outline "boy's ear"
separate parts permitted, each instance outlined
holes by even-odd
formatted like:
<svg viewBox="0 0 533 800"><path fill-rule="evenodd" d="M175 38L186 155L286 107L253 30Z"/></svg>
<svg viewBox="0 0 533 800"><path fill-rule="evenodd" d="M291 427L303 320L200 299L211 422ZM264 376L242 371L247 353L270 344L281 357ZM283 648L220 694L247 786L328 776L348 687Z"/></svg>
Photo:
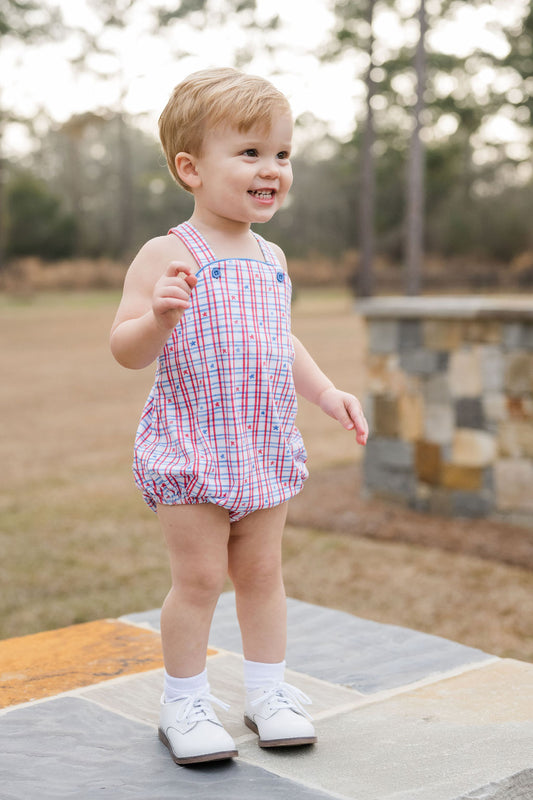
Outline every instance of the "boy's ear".
<svg viewBox="0 0 533 800"><path fill-rule="evenodd" d="M179 152L175 158L175 165L177 173L184 183L192 189L197 188L201 182L196 165L196 160L194 156L185 152Z"/></svg>

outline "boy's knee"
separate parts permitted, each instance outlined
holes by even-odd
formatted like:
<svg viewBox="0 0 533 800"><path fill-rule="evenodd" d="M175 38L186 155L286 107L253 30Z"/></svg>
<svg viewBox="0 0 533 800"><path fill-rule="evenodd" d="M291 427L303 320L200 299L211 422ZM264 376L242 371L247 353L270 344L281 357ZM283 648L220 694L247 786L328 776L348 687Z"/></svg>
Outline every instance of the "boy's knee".
<svg viewBox="0 0 533 800"><path fill-rule="evenodd" d="M245 570L240 570L230 575L235 586L236 590L261 592L261 590L276 587L282 582L282 573L281 562L276 559L269 561L260 560Z"/></svg>
<svg viewBox="0 0 533 800"><path fill-rule="evenodd" d="M179 589L187 595L188 599L201 605L219 596L223 589L226 576L219 568L213 568L211 569L203 568L196 570L191 570L187 574L183 575L179 581Z"/></svg>

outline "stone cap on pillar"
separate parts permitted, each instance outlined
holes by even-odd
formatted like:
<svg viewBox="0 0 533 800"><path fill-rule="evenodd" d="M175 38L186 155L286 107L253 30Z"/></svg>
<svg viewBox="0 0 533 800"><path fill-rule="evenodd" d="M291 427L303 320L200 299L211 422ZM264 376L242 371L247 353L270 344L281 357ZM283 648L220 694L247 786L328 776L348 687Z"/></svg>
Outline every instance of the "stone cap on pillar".
<svg viewBox="0 0 533 800"><path fill-rule="evenodd" d="M505 295L491 297L472 295L463 296L387 296L375 297L358 300L355 305L355 311L366 318L422 318L426 317L452 319L505 319L515 321L519 319L533 320L533 297L527 296Z"/></svg>

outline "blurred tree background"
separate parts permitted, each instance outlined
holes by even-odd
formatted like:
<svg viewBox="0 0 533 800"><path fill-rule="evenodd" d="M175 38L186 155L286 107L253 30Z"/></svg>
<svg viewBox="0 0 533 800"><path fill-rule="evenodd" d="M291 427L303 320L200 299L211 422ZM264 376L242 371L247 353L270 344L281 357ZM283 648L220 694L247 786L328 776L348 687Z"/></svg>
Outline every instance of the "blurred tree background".
<svg viewBox="0 0 533 800"><path fill-rule="evenodd" d="M328 0L335 20L318 57L352 72L355 90L344 102L354 105L353 134L341 140L334 137L325 123L305 113L296 120L299 146L293 160L295 180L289 204L260 232L280 243L290 258L307 264L297 272L301 281L326 262L340 264L361 295L391 287L413 293L440 283L501 287L533 285L533 174L532 170L533 12L530 2L520 0ZM284 23L275 15L258 15L255 0L184 0L177 4L139 0L87 0L99 25L90 32L65 23L58 5L5 0L0 11L0 35L4 53L20 53L42 41L72 40L69 68L81 75L88 72L119 87L112 107L88 109L59 124L43 109L28 117L15 113L4 100L7 72L0 74L0 249L4 271L17 259L34 256L44 260L110 257L126 264L145 240L165 232L190 214L191 198L172 183L155 136L147 133L145 120L126 111L127 76L118 57L105 44L104 31L125 30L141 11L146 30L177 54L184 52L182 31L200 31L208 24L222 30L237 23L243 39L235 44L235 64L251 71L258 53L274 60L275 34ZM479 24L487 29L486 46L475 42L464 52L449 46L455 27ZM24 128L28 147L19 155L7 154L1 144L10 125Z"/></svg>

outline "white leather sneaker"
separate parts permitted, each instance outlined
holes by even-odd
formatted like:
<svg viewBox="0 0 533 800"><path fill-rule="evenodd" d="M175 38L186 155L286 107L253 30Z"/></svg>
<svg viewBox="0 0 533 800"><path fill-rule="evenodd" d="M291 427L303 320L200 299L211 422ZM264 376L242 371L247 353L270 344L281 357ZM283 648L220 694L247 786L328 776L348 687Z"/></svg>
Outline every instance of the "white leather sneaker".
<svg viewBox="0 0 533 800"><path fill-rule="evenodd" d="M161 699L159 738L169 750L174 761L180 765L235 758L238 754L233 738L226 732L210 704L214 703L226 709L230 707L211 696L208 688L194 694L166 703Z"/></svg>
<svg viewBox="0 0 533 800"><path fill-rule="evenodd" d="M310 715L303 709L302 704L310 704L311 700L301 691L287 683L281 682L264 689L260 689L247 693L244 720L246 725L252 730L259 735L258 745L262 748L314 744L317 739Z"/></svg>

